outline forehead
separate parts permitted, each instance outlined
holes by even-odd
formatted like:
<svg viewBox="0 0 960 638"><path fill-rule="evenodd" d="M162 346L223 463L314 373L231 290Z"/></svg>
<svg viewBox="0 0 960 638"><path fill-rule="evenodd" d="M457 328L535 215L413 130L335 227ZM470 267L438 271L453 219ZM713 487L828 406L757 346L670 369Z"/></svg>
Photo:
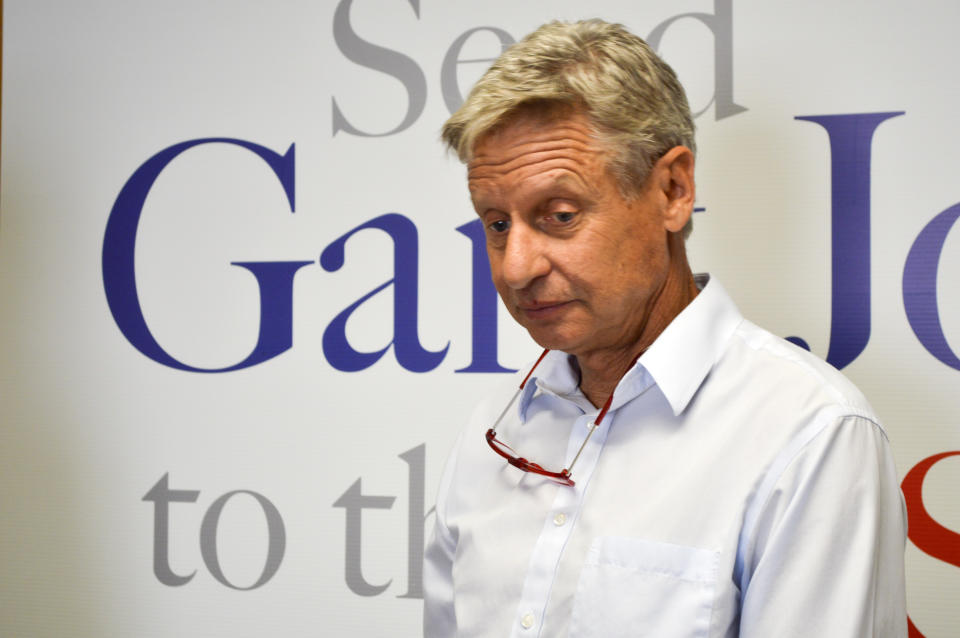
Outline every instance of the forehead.
<svg viewBox="0 0 960 638"><path fill-rule="evenodd" d="M597 179L599 172L605 172L605 156L597 141L594 131L587 118L578 112L561 115L553 114L527 114L517 116L480 138L474 148L473 157L468 163L468 177L471 191L493 187L505 181L510 182L538 176L550 175L553 180L566 178Z"/></svg>

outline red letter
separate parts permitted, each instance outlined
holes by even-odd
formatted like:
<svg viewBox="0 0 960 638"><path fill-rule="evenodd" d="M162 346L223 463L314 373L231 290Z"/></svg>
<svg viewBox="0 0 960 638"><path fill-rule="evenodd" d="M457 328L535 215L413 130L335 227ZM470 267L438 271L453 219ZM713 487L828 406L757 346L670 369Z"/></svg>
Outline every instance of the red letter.
<svg viewBox="0 0 960 638"><path fill-rule="evenodd" d="M928 457L912 468L905 477L901 486L905 497L908 519L908 538L921 550L933 557L960 568L960 535L935 521L924 507L922 499L922 487L926 474L933 465L944 458L951 456L960 456L960 451L948 451ZM923 636L908 618L909 638L923 638Z"/></svg>

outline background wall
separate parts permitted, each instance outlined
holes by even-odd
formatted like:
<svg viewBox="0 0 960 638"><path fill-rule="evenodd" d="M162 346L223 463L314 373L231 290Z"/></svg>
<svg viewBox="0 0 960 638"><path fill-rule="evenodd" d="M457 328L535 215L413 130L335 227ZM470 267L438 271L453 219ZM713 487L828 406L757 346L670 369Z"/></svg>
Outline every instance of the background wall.
<svg viewBox="0 0 960 638"><path fill-rule="evenodd" d="M919 635L952 637L960 623L960 402L960 232L955 228L960 198L960 130L956 123L959 4L948 0L772 3L755 0L672 0L527 3L420 0L89 2L7 0L3 6L2 194L0 201L0 635L92 636L416 635L421 627L419 558L444 457L470 406L509 370L523 366L538 350L494 302L460 166L437 143L439 126L500 48L548 19L603 16L648 37L680 74L697 115L699 212L689 247L694 266L719 276L749 318L781 335L798 337L840 367L866 392L887 426L911 508L907 604Z"/></svg>

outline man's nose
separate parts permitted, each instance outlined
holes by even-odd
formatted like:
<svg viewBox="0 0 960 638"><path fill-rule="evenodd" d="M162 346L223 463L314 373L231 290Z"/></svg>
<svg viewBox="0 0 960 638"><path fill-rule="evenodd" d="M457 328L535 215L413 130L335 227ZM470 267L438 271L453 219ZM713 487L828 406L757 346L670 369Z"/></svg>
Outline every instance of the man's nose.
<svg viewBox="0 0 960 638"><path fill-rule="evenodd" d="M522 224L516 224L510 229L505 248L503 253L501 267L503 280L510 287L517 290L525 288L538 278L547 274L550 270L550 262L546 254L543 239L536 231Z"/></svg>

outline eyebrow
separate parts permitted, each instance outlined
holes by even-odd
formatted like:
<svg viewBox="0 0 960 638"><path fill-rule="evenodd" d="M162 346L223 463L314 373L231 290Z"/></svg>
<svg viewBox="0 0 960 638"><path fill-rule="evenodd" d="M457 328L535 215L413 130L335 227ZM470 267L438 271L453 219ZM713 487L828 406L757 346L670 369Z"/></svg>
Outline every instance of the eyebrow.
<svg viewBox="0 0 960 638"><path fill-rule="evenodd" d="M565 171L559 174L547 177L542 185L538 185L531 195L534 207L539 207L553 199L575 199L589 204L595 201L595 191L589 183L570 171ZM482 201L485 197L485 190L480 189L480 203L485 204L482 211L477 205L479 200L473 196L474 191L470 190L470 200L477 213L482 215L486 210L492 209L501 210L501 206L496 205L500 202L500 196L496 194L492 197L492 203Z"/></svg>
<svg viewBox="0 0 960 638"><path fill-rule="evenodd" d="M550 177L541 185L537 186L537 193L545 193L549 196L546 199L560 198L587 199L594 199L593 194L595 190L590 183L574 172L570 171L563 171L562 173Z"/></svg>

